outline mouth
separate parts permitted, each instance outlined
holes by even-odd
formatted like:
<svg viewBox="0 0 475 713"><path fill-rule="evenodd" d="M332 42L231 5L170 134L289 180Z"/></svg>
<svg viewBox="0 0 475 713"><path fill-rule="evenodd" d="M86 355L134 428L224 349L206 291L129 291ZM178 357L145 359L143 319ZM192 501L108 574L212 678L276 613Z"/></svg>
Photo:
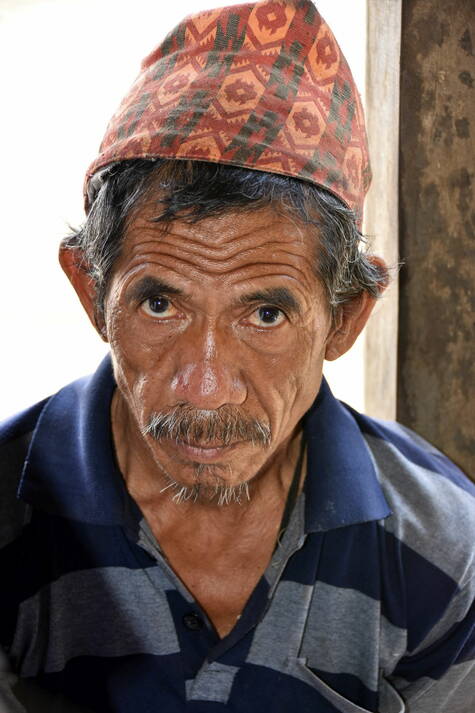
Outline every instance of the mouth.
<svg viewBox="0 0 475 713"><path fill-rule="evenodd" d="M207 443L203 444L193 444L181 441L177 443L175 441L174 445L182 454L195 461L208 463L220 460L224 455L229 453L238 446L241 442L237 441L229 445L215 444L211 444Z"/></svg>

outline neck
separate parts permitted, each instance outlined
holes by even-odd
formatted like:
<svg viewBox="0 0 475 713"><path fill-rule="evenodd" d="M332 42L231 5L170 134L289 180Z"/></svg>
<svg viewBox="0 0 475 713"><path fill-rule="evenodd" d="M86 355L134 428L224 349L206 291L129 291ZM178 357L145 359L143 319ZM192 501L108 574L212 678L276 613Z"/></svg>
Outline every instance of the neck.
<svg viewBox="0 0 475 713"><path fill-rule="evenodd" d="M174 502L168 490L164 490L165 480L162 470L154 461L138 429L134 429L121 410L116 397L113 409L113 431L119 465L130 493L140 508L168 563L212 621L220 636L224 636L233 628L253 590L268 566L287 520L284 516L286 503L300 453L302 434L301 428L296 429L259 471L249 479L250 499L219 507L215 501ZM300 481L305 470L303 462Z"/></svg>

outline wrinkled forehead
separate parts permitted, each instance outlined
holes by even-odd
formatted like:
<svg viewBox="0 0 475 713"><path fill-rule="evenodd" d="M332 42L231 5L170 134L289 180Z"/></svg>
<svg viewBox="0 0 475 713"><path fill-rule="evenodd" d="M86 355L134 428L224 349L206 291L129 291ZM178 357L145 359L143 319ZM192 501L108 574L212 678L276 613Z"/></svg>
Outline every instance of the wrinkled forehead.
<svg viewBox="0 0 475 713"><path fill-rule="evenodd" d="M293 249L298 253L304 255L314 251L319 238L317 227L306 224L292 212L286 209L277 201L263 204L233 207L224 205L213 213L197 217L184 211L177 213L173 219L163 220L163 201L167 194L153 183L146 194L136 205L130 215L125 227L124 238L124 246L130 249L144 242L156 242L158 247L174 241L188 250L200 247L223 256L238 250L253 251L267 246L269 260L273 257L272 249L280 246L284 249Z"/></svg>
<svg viewBox="0 0 475 713"><path fill-rule="evenodd" d="M216 278L220 278L220 284L232 287L245 282L279 280L293 285L301 292L312 294L321 291L315 264L318 241L317 229L298 220L272 204L244 209L238 208L224 209L220 213L192 221L179 216L167 223L155 220L160 214L160 193L152 191L136 208L130 218L126 229L123 250L117 266L118 270L137 270L167 273L168 277L175 276L181 281L205 284Z"/></svg>

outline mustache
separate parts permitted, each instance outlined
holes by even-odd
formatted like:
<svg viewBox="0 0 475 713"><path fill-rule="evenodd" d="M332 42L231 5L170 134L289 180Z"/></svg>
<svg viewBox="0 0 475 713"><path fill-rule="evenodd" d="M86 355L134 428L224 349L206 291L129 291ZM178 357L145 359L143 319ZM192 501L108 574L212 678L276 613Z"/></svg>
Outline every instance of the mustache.
<svg viewBox="0 0 475 713"><path fill-rule="evenodd" d="M152 413L148 423L142 434L152 436L155 440L168 439L193 445L218 444L224 446L228 446L238 441L249 441L255 445L268 446L271 440L271 430L269 424L256 418L251 417L236 406L224 405L216 410L208 410L198 409L190 405L184 404L162 411Z"/></svg>

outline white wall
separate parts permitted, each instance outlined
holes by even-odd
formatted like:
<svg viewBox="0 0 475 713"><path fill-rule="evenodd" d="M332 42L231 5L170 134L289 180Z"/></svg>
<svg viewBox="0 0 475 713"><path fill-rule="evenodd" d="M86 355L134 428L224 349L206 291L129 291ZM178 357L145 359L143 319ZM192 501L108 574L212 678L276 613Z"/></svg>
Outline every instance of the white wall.
<svg viewBox="0 0 475 713"><path fill-rule="evenodd" d="M228 0L175 0L171 3L154 0L0 0L0 62L2 66L0 128L2 147L0 179L2 246L0 290L0 317L2 340L0 355L0 419L50 394L71 380L94 369L106 349L89 324L57 263L57 245L71 224L77 226L83 220L82 185L85 170L94 157L109 118L136 75L141 60L184 15L201 9L239 3ZM321 0L315 3L334 31L346 55L359 86L363 89L365 58L365 0ZM362 340L345 358L328 365L327 373L336 394L358 408L363 408Z"/></svg>

